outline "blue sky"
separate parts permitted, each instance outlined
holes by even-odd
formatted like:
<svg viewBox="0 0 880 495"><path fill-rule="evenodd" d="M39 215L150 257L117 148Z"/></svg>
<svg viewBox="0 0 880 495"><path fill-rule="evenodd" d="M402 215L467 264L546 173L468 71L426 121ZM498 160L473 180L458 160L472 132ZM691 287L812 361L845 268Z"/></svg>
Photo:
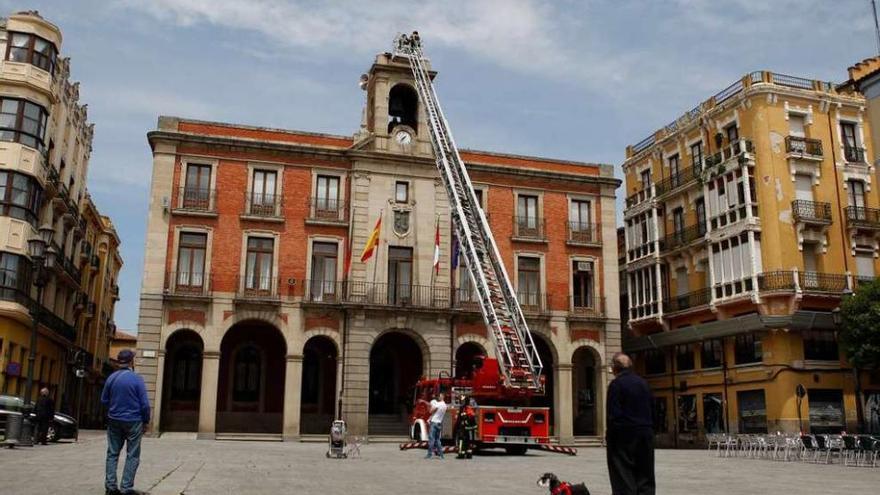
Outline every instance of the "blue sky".
<svg viewBox="0 0 880 495"><path fill-rule="evenodd" d="M591 0L385 1L203 0L67 0L20 2L0 0L2 13L36 8L64 32L63 55L72 58L72 78L81 81L81 97L96 128L88 187L101 211L111 216L120 234L125 264L116 319L120 329L136 329L151 161L146 135L161 114L348 135L358 129L364 97L356 83L377 52L388 50L395 33L419 30L438 76L436 86L458 143L464 147L620 165L626 144L634 143L749 71L763 69L839 82L845 79L848 65L877 53L869 0Z"/></svg>

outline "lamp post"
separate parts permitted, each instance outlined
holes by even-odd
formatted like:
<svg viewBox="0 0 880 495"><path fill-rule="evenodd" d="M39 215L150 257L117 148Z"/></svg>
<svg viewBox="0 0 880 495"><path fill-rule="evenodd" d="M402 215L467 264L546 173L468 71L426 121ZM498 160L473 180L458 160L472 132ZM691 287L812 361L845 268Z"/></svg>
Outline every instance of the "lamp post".
<svg viewBox="0 0 880 495"><path fill-rule="evenodd" d="M28 368L25 392L25 404L29 406L32 404L33 383L36 354L39 321L42 311L42 293L49 277L49 269L54 266L55 258L57 254L51 244L54 233L54 229L50 225L45 225L39 229L39 234L28 241L28 249L32 265L33 283L37 290L37 296L31 310L32 323L28 361Z"/></svg>

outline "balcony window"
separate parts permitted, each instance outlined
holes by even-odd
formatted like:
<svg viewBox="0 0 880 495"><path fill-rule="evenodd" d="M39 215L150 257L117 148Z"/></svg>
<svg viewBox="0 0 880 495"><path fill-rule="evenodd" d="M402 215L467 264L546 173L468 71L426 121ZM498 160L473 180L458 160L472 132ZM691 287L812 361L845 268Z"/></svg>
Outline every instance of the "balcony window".
<svg viewBox="0 0 880 495"><path fill-rule="evenodd" d="M6 252L0 252L0 300L15 301L28 294L31 281L31 264L29 260L20 255Z"/></svg>
<svg viewBox="0 0 880 495"><path fill-rule="evenodd" d="M582 242L590 242L594 240L592 234L591 211L591 202L583 200L571 200L569 207L570 240Z"/></svg>
<svg viewBox="0 0 880 495"><path fill-rule="evenodd" d="M537 229L538 219L538 196L520 195L518 196L517 213L517 220L519 225L524 229Z"/></svg>
<svg viewBox="0 0 880 495"><path fill-rule="evenodd" d="M336 295L337 253L338 247L336 243L318 242L314 242L312 246L311 277L310 298L314 301L330 301L334 300Z"/></svg>
<svg viewBox="0 0 880 495"><path fill-rule="evenodd" d="M274 250L274 239L270 238L256 237L249 237L247 241L247 248L245 274L246 275L244 288L246 293L270 294L272 290L272 281Z"/></svg>
<svg viewBox="0 0 880 495"><path fill-rule="evenodd" d="M254 170L253 175L252 189L250 197L250 208L249 212L251 215L268 216L275 216L278 199L276 186L277 172L266 170Z"/></svg>
<svg viewBox="0 0 880 495"><path fill-rule="evenodd" d="M695 202L696 218L697 216L698 234L701 236L705 234L707 230L706 223L706 207L704 198L700 197Z"/></svg>
<svg viewBox="0 0 880 495"><path fill-rule="evenodd" d="M840 357L837 340L836 332L827 330L803 330L802 336L804 351L804 359L810 360L839 361Z"/></svg>
<svg viewBox="0 0 880 495"><path fill-rule="evenodd" d="M389 304L408 304L412 299L413 261L413 252L412 248L404 247L388 247L388 292Z"/></svg>
<svg viewBox="0 0 880 495"><path fill-rule="evenodd" d="M805 116L801 114L788 114L789 126L789 135L802 138L805 137Z"/></svg>
<svg viewBox="0 0 880 495"><path fill-rule="evenodd" d="M678 154L674 154L667 159L671 178L679 175L680 171L680 158Z"/></svg>
<svg viewBox="0 0 880 495"><path fill-rule="evenodd" d="M14 172L5 172L0 172L0 215L8 216L29 222L33 226L37 227L39 211L42 203L43 192L37 181L30 176Z"/></svg>
<svg viewBox="0 0 880 495"><path fill-rule="evenodd" d="M698 142L691 145L692 165L694 168L694 170L699 170L702 168L703 158L703 149L702 142Z"/></svg>
<svg viewBox="0 0 880 495"><path fill-rule="evenodd" d="M693 344L685 344L675 346L676 352L676 371L687 371L695 369L694 346Z"/></svg>
<svg viewBox="0 0 880 495"><path fill-rule="evenodd" d="M855 162L860 163L865 161L864 149L859 146L856 124L847 122L842 122L840 125L841 134L844 148L844 156L847 162Z"/></svg>
<svg viewBox="0 0 880 495"><path fill-rule="evenodd" d="M594 298L594 286L593 263L588 261L572 261L572 270L573 278L572 285L573 305L574 309L595 309Z"/></svg>
<svg viewBox="0 0 880 495"><path fill-rule="evenodd" d="M187 166L185 184L183 194L183 207L187 209L207 210L210 209L210 203L211 165L189 164Z"/></svg>
<svg viewBox="0 0 880 495"><path fill-rule="evenodd" d="M725 132L727 139L728 143L732 145L734 143L739 140L739 136L738 129L736 123L734 123L725 128Z"/></svg>
<svg viewBox="0 0 880 495"><path fill-rule="evenodd" d="M720 339L704 340L701 345L701 365L703 369L721 367L723 362L723 341Z"/></svg>
<svg viewBox="0 0 880 495"><path fill-rule="evenodd" d="M848 180L847 184L849 205L856 208L857 215L866 205L865 186L865 182L858 180Z"/></svg>
<svg viewBox="0 0 880 495"><path fill-rule="evenodd" d="M44 147L44 141L48 116L47 111L42 107L29 101L15 98L5 98L0 98L0 140L19 143L42 151Z"/></svg>
<svg viewBox="0 0 880 495"><path fill-rule="evenodd" d="M650 349L645 354L645 370L647 375L658 374L662 374L666 372L666 355L664 351L660 349Z"/></svg>
<svg viewBox="0 0 880 495"><path fill-rule="evenodd" d="M7 47L6 60L17 62L28 63L52 74L54 74L57 56L57 51L54 44L36 35L25 33L11 33Z"/></svg>
<svg viewBox="0 0 880 495"><path fill-rule="evenodd" d="M518 284L517 288L519 296L519 302L524 306L539 307L540 283L540 258L526 257L521 256L517 258L518 267Z"/></svg>
<svg viewBox="0 0 880 495"><path fill-rule="evenodd" d="M178 263L176 279L176 286L178 290L190 290L200 292L204 286L205 280L205 267L207 240L207 234L203 233L181 233L180 236L178 252Z"/></svg>
<svg viewBox="0 0 880 495"><path fill-rule="evenodd" d="M649 189L652 183L651 173L651 169L646 169L641 172L640 177L641 183L642 190Z"/></svg>
<svg viewBox="0 0 880 495"><path fill-rule="evenodd" d="M316 188L315 213L318 218L323 218L327 216L338 217L339 202L340 178L336 176L331 176L319 175L316 179Z"/></svg>
<svg viewBox="0 0 880 495"><path fill-rule="evenodd" d="M762 347L760 338L750 333L735 336L735 350L734 362L738 365L742 364L761 363L763 356Z"/></svg>

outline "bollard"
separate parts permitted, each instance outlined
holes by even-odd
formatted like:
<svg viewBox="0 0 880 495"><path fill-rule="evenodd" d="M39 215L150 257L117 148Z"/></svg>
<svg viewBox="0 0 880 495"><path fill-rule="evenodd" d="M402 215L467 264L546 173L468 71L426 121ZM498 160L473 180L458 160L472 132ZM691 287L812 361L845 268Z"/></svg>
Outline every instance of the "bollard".
<svg viewBox="0 0 880 495"><path fill-rule="evenodd" d="M13 448L19 444L23 415L19 412L10 411L6 415L5 439L3 445L9 448Z"/></svg>
<svg viewBox="0 0 880 495"><path fill-rule="evenodd" d="M23 413L21 423L18 445L19 446L33 447L33 435L34 431L33 426L33 421L28 413Z"/></svg>

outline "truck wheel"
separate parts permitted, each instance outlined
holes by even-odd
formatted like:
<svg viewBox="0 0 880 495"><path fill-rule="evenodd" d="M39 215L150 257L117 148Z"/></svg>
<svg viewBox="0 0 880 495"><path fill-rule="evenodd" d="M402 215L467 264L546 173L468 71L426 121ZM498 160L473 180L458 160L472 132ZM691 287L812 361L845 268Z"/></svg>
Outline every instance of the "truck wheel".
<svg viewBox="0 0 880 495"><path fill-rule="evenodd" d="M524 455L527 451L527 447L525 446L509 446L505 448L505 450L508 455Z"/></svg>

